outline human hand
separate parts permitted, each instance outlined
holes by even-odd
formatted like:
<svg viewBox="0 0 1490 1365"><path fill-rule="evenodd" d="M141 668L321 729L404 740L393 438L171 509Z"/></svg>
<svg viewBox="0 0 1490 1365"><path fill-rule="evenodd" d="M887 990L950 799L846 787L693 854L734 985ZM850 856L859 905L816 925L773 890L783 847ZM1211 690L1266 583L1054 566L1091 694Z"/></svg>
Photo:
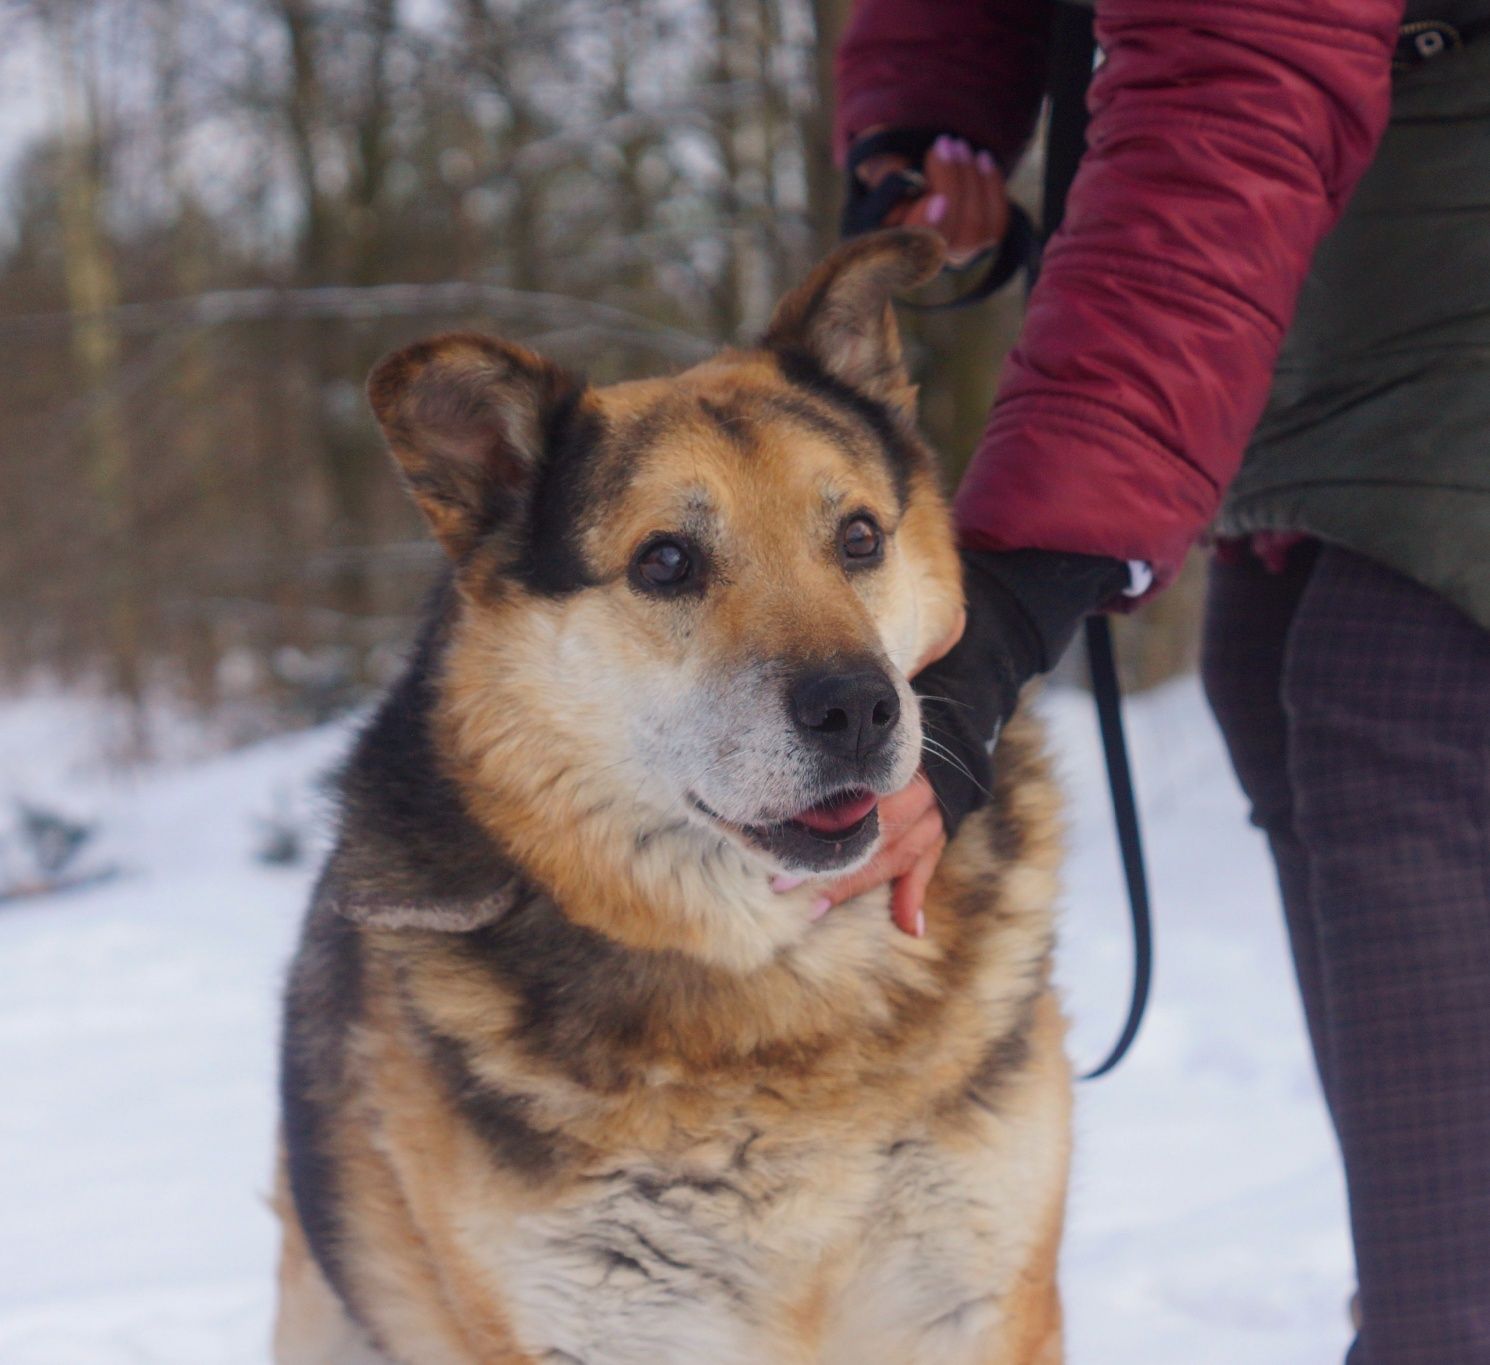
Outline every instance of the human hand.
<svg viewBox="0 0 1490 1365"><path fill-rule="evenodd" d="M948 839L933 790L923 768L919 769L908 786L882 799L877 810L884 840L873 858L860 870L825 887L818 905L825 914L831 907L889 883L891 890L890 910L893 923L905 933L918 938L925 936L924 896Z"/></svg>
<svg viewBox="0 0 1490 1365"><path fill-rule="evenodd" d="M920 769L906 787L882 799L877 811L884 842L866 867L826 886L816 908L825 914L831 907L883 885L891 884L891 920L904 932L916 938L925 937L924 895L948 840L938 803L924 770ZM912 676L947 654L955 646L965 627L965 614L960 612L952 628L917 661Z"/></svg>
<svg viewBox="0 0 1490 1365"><path fill-rule="evenodd" d="M896 204L883 219L886 226L904 225L925 226L936 230L948 244L948 264L958 269L1001 243L1010 223L1010 210L1004 179L993 157L985 151L974 152L967 142L944 134L931 145L919 169L926 182L926 192L917 198ZM906 156L888 153L868 159L857 168L858 177L871 190L891 173L916 169Z"/></svg>

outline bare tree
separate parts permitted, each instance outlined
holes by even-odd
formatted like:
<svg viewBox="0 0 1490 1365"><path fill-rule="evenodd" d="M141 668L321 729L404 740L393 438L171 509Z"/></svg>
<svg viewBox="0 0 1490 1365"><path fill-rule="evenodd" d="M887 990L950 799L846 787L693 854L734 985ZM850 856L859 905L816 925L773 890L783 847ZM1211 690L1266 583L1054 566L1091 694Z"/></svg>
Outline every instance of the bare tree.
<svg viewBox="0 0 1490 1365"><path fill-rule="evenodd" d="M77 0L61 0L38 10L56 67L61 107L58 210L65 291L72 317L71 346L76 380L85 395L83 428L90 490L97 508L96 535L99 542L113 682L124 695L137 700L140 690L140 585L134 533L134 477L128 428L120 394L122 346L112 313L119 301L119 285L104 219L106 150L101 122L96 42L87 22L93 17Z"/></svg>

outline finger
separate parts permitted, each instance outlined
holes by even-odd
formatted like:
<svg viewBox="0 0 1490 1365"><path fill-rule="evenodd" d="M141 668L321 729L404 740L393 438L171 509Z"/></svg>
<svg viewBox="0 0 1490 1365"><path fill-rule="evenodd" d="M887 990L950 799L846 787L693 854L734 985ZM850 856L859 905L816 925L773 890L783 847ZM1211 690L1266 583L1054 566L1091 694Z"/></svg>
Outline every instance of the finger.
<svg viewBox="0 0 1490 1365"><path fill-rule="evenodd" d="M821 899L836 905L890 883L910 870L942 825L930 783L919 771L908 787L882 803L882 807L898 800L898 809L880 817L887 836L884 845L863 869L824 887Z"/></svg>
<svg viewBox="0 0 1490 1365"><path fill-rule="evenodd" d="M986 151L980 151L975 158L977 169L984 182L987 203L992 207L992 219L990 229L993 240L1002 241L1008 230L1011 215L1006 182L1002 172L991 154Z"/></svg>
<svg viewBox="0 0 1490 1365"><path fill-rule="evenodd" d="M947 198L945 194L929 192L912 201L901 201L885 219L886 223L892 223L931 228L939 233L943 232L947 208Z"/></svg>
<svg viewBox="0 0 1490 1365"><path fill-rule="evenodd" d="M895 881L892 889L891 906L892 919L898 928L914 937L924 937L926 928L924 910L926 894L947 842L938 819L935 838L922 852L908 871Z"/></svg>
<svg viewBox="0 0 1490 1365"><path fill-rule="evenodd" d="M961 235L955 248L949 248L949 254L955 253L961 264L972 262L987 252L996 248L998 240L992 230L993 210L981 193L970 193L966 201L968 208L962 226Z"/></svg>
<svg viewBox="0 0 1490 1365"><path fill-rule="evenodd" d="M934 228L947 240L955 196L959 191L958 179L955 174L951 148L953 139L945 135L937 138L923 158L922 173L926 183L926 192L909 207L905 220L909 224Z"/></svg>
<svg viewBox="0 0 1490 1365"><path fill-rule="evenodd" d="M955 163L958 179L958 193L965 203L964 234L958 244L975 252L986 250L1001 240L1007 225L1007 201L1003 179L990 155L986 152L973 153L968 147Z"/></svg>
<svg viewBox="0 0 1490 1365"><path fill-rule="evenodd" d="M924 161L929 191L945 196L947 207L937 225L949 244L949 258L953 264L964 264L998 243L1007 227L1008 210L1003 179L990 154L976 153L962 140L944 137L937 140Z"/></svg>
<svg viewBox="0 0 1490 1365"><path fill-rule="evenodd" d="M953 138L944 134L936 139L923 158L922 172L927 182L928 194L939 193L950 196L958 190L961 182L956 173L957 162Z"/></svg>
<svg viewBox="0 0 1490 1365"><path fill-rule="evenodd" d="M884 847L859 871L824 887L821 898L831 906L836 906L876 888L886 885L910 870L919 854L913 849L904 847L898 842Z"/></svg>
<svg viewBox="0 0 1490 1365"><path fill-rule="evenodd" d="M936 192L945 196L947 206L938 225L948 244L948 262L956 266L969 258L970 225L976 212L975 198L977 191L972 175L971 154L965 144L951 139L940 140L927 160L935 170Z"/></svg>
<svg viewBox="0 0 1490 1365"><path fill-rule="evenodd" d="M878 820L888 846L895 843L903 833L917 823L926 812L935 806L935 795L923 768L918 770L906 787L882 799L879 806Z"/></svg>
<svg viewBox="0 0 1490 1365"><path fill-rule="evenodd" d="M938 191L946 195L948 207L941 230L947 239L951 264L962 264L976 255L983 247L979 225L987 216L983 209L985 186L975 164L974 155L968 144L956 139L940 139L927 161L935 168Z"/></svg>
<svg viewBox="0 0 1490 1365"><path fill-rule="evenodd" d="M902 865L892 886L891 908L892 918L904 932L915 934L916 914L921 908L919 897L904 893L897 895L896 890L905 879L910 876L929 853L934 862L946 837L939 818L933 815L924 818L901 844ZM914 885L909 889L914 892Z"/></svg>

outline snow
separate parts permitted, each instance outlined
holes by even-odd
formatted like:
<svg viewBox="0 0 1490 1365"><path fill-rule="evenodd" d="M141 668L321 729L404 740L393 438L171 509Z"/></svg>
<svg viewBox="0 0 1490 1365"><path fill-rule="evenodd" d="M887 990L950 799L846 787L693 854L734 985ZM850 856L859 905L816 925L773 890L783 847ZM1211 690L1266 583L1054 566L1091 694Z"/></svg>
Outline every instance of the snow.
<svg viewBox="0 0 1490 1365"><path fill-rule="evenodd" d="M98 770L101 711L80 699L32 698L0 702L0 823L10 798L53 801L69 815L99 818L105 831L95 857L123 865L124 876L85 891L0 907L0 1360L5 1365L266 1365L275 1232L266 1204L273 1123L277 991L327 825L320 780L346 746L347 728L331 726L214 757L181 757L130 779ZM1159 961L1154 1006L1134 1054L1114 1076L1079 1089L1077 1157L1063 1271L1071 1365L1318 1365L1343 1355L1351 1268L1340 1176L1305 1044L1270 869L1193 681L1132 702L1129 715L1156 902ZM1055 692L1043 699L1072 801L1072 843L1060 965L1078 1062L1093 1062L1105 1049L1125 1009L1132 953L1094 723L1084 698ZM319 830L308 864L273 868L254 859L262 819L287 806Z"/></svg>

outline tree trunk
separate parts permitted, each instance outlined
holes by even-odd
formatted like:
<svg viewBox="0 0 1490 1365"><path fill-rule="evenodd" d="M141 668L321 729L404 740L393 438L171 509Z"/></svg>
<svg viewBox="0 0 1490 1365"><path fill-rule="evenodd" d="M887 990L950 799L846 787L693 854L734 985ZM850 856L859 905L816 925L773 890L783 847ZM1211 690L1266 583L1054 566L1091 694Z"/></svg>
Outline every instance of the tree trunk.
<svg viewBox="0 0 1490 1365"><path fill-rule="evenodd" d="M119 302L118 282L103 221L104 159L97 124L97 90L92 78L87 47L72 6L58 6L48 25L55 52L63 103L59 205L65 289L72 318L71 351L77 379L88 409L84 424L89 482L99 510L98 525L105 567L106 638L114 685L136 707L141 698L141 604L130 445L120 386L122 345L113 313Z"/></svg>
<svg viewBox="0 0 1490 1365"><path fill-rule="evenodd" d="M803 140L809 218L817 237L818 255L825 254L837 240L842 201L841 175L833 160L832 138L835 90L834 73L834 51L852 8L851 0L810 0L815 36L815 66L817 98L805 121Z"/></svg>

